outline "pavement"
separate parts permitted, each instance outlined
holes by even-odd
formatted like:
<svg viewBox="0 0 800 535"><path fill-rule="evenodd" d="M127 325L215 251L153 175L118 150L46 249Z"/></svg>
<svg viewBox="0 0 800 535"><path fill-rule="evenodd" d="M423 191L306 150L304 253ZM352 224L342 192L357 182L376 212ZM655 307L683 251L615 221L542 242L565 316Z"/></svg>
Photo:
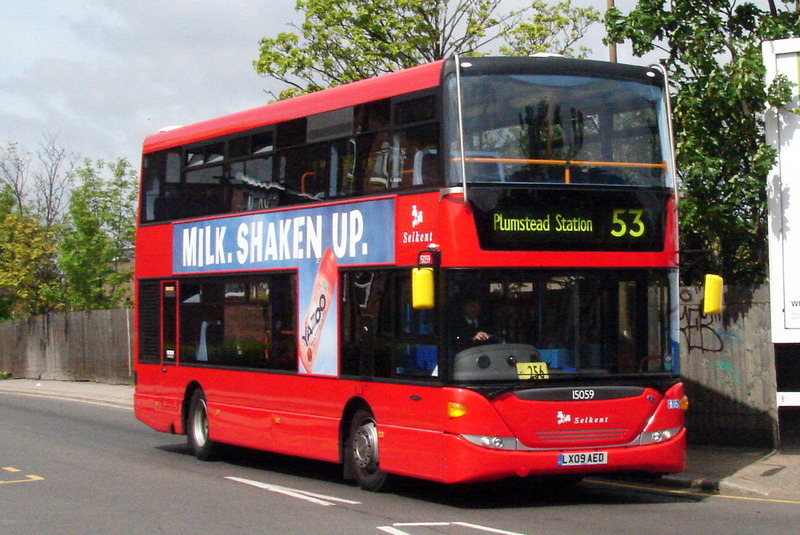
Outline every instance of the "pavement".
<svg viewBox="0 0 800 535"><path fill-rule="evenodd" d="M683 473L667 475L648 483L670 488L745 498L761 499L800 503L800 450L796 446L790 450L774 450L711 446L690 446L687 451L686 469ZM0 379L0 401L5 393L63 399L110 406L130 411L133 407L133 387L129 385L116 385L87 382L50 381L26 379Z"/></svg>
<svg viewBox="0 0 800 535"><path fill-rule="evenodd" d="M88 382L52 381L27 379L6 379L0 381L0 394L7 393L62 399L112 406L125 409L133 410L133 396L134 388L130 385L117 385Z"/></svg>

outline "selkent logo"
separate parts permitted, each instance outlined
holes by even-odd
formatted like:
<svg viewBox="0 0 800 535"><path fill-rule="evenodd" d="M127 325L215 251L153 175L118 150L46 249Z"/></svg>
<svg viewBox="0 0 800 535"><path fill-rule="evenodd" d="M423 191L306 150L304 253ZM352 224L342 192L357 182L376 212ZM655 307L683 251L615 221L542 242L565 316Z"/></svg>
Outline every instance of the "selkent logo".
<svg viewBox="0 0 800 535"><path fill-rule="evenodd" d="M427 244L435 241L433 237L433 231L429 230L410 230L412 231L403 232L401 243L404 244ZM424 224L425 220L423 210L418 208L417 205L412 205L410 216L411 222L411 228L414 229Z"/></svg>
<svg viewBox="0 0 800 535"><path fill-rule="evenodd" d="M416 227L424 222L424 214L422 210L418 210L417 205L412 205L412 211L411 215L412 219L412 228L416 228Z"/></svg>
<svg viewBox="0 0 800 535"><path fill-rule="evenodd" d="M576 417L573 421L574 424L589 424L608 423L609 417Z"/></svg>
<svg viewBox="0 0 800 535"><path fill-rule="evenodd" d="M575 425L584 424L593 424L608 423L610 417L595 417L591 416L583 417L574 417L570 414L566 414L562 411L558 411L557 416L557 424L560 425L567 423L571 423Z"/></svg>

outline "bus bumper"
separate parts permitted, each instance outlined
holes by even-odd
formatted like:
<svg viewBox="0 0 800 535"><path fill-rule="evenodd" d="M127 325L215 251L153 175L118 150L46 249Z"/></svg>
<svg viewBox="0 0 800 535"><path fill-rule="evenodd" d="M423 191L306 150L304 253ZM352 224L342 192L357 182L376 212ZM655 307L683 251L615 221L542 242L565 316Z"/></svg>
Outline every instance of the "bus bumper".
<svg viewBox="0 0 800 535"><path fill-rule="evenodd" d="M457 435L449 434L445 436L444 483L465 483L496 480L516 477L539 476L568 476L619 473L640 473L661 474L682 472L685 468L686 450L686 430L682 430L670 440L655 444L619 447L592 447L583 449L522 451L497 450L478 446ZM559 455L575 453L606 454L585 456L594 462L602 458L603 464L584 464L568 466L560 465L564 458Z"/></svg>

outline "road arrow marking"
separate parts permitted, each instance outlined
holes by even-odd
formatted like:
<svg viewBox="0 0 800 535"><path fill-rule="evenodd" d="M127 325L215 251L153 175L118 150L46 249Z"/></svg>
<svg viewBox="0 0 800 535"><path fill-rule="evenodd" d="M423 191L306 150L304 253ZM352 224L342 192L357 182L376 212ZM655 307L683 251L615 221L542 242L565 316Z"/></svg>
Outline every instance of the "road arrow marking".
<svg viewBox="0 0 800 535"><path fill-rule="evenodd" d="M37 481L41 481L45 479L41 477L36 475L26 475L24 479L18 480L4 481L0 481L0 485L5 484L19 483L26 482ZM11 467L2 467L2 471L3 470L10 473L19 473L21 470Z"/></svg>

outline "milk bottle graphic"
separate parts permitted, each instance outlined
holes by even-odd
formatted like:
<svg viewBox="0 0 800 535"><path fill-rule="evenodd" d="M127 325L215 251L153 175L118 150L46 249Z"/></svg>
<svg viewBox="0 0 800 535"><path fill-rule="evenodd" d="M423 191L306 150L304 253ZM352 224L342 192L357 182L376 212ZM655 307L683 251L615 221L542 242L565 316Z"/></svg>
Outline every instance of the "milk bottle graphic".
<svg viewBox="0 0 800 535"><path fill-rule="evenodd" d="M331 249L327 248L320 263L315 279L308 309L301 329L299 345L299 358L305 373L311 373L318 350L319 342L326 317L333 304L337 282L338 268L336 259Z"/></svg>

